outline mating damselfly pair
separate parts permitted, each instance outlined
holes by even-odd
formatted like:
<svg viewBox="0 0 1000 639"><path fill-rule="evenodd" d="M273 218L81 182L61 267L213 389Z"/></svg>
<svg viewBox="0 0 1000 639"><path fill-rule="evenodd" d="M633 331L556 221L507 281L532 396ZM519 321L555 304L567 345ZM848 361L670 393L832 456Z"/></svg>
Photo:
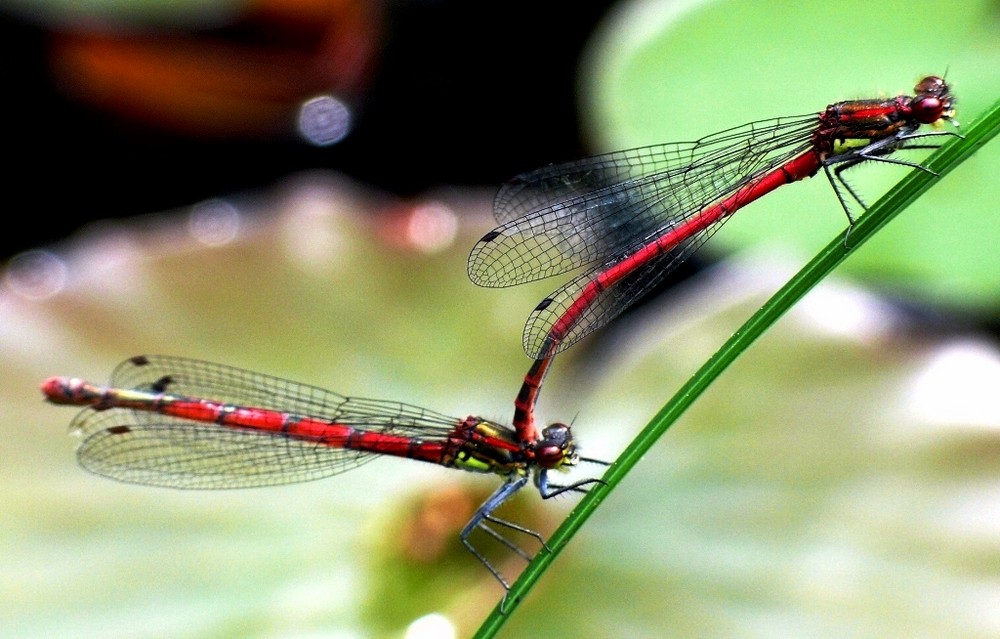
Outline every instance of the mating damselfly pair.
<svg viewBox="0 0 1000 639"><path fill-rule="evenodd" d="M544 545L541 535L494 515L501 505L531 480L543 498L586 490L597 478L560 485L551 477L584 461L602 463L579 455L570 426L559 422L538 429L533 412L545 375L556 354L614 319L705 243L733 213L783 185L825 172L852 223L851 204L865 205L841 177L844 171L870 160L923 168L898 156L901 151L933 147L953 130L922 130L952 120L955 101L944 79L932 75L917 83L913 95L835 103L814 114L757 121L693 141L650 146L549 166L515 177L498 191L494 209L499 226L482 237L469 255L468 272L474 282L483 286L510 286L579 269L583 272L538 304L524 329L523 346L533 361L518 393L511 427L475 416L454 418L396 401L345 397L320 388L220 364L172 356L134 356L118 366L107 386L69 377L52 377L42 384L44 394L52 403L85 406L72 425L82 437L77 458L87 470L124 482L179 488L245 488L319 479L350 470L381 456L407 458L472 472L497 474L504 482L477 510L459 537L506 589L510 584L469 539L479 529L527 559L531 556L508 538L512 530L533 536Z"/></svg>

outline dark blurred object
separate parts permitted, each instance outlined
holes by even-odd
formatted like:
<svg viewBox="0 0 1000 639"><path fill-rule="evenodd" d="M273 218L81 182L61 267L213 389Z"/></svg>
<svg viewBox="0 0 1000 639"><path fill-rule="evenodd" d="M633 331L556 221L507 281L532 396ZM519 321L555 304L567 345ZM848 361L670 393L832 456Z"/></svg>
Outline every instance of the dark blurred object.
<svg viewBox="0 0 1000 639"><path fill-rule="evenodd" d="M374 65L374 59L379 46L382 17L379 3L362 0L268 0L252 3L228 25L197 32L158 29L150 32L59 32L52 35L51 66L58 84L70 97L93 105L114 117L133 119L151 128L188 137L269 139L293 134L296 112L303 101L319 93L331 92L349 102L359 102Z"/></svg>
<svg viewBox="0 0 1000 639"><path fill-rule="evenodd" d="M518 171L584 154L576 111L577 62L591 31L610 3L527 3L406 2L381 4L343 0L301 0L293 2L248 2L243 12L202 28L161 27L152 35L138 28L68 27L66 22L7 18L0 26L8 66L5 73L7 150L13 161L7 183L21 230L3 249L3 259L28 247L60 239L88 221L158 212L230 193L265 188L298 170L334 168L378 188L406 197L440 185L496 185ZM313 147L294 135L293 106L323 90L339 92L352 107L353 127L342 143Z"/></svg>

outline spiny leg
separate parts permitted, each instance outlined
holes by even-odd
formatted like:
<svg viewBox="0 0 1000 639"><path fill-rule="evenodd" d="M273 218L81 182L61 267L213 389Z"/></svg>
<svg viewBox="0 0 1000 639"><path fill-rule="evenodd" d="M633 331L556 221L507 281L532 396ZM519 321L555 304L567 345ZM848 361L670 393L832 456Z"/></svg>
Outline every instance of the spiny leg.
<svg viewBox="0 0 1000 639"><path fill-rule="evenodd" d="M484 531L527 560L532 559L528 554L502 535L485 524L487 521L532 534L540 539L539 534L492 516L493 511L524 486L527 482L527 476L520 476L503 484L483 503L460 533L460 538L466 549L476 557L490 572L505 589L509 591L510 585L497 569L490 562L469 540L470 535L478 528Z"/></svg>

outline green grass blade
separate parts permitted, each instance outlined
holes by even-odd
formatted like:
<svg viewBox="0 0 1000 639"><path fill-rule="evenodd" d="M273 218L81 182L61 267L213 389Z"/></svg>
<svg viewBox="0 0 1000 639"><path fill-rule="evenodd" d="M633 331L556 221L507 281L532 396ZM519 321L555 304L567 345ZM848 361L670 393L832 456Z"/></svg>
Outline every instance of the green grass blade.
<svg viewBox="0 0 1000 639"><path fill-rule="evenodd" d="M549 551L541 550L512 586L503 607L499 604L483 623L475 637L485 639L493 637L536 582L592 513L665 432L718 376L769 327L848 256L940 179L1000 132L1000 100L962 132L966 139L952 139L936 150L922 165L938 175L920 170L912 171L864 214L851 229L846 247L844 234L839 235L785 285L726 342L677 392L623 452L603 477L605 484L596 486L588 492L548 541Z"/></svg>

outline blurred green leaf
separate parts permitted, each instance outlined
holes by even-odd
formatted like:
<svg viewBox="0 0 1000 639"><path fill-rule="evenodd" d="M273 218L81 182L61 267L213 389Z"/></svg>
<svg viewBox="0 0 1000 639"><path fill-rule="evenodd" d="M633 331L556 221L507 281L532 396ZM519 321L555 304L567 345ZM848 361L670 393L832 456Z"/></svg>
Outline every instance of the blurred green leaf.
<svg viewBox="0 0 1000 639"><path fill-rule="evenodd" d="M1000 95L1000 26L995 2L978 0L948 9L933 0L880 2L876 17L865 0L840 1L832 12L829 3L814 0L770 6L735 1L628 3L620 7L595 44L583 74L587 126L597 151L692 139L739 124L768 117L816 112L839 100L911 93L914 82L929 74L946 75L957 97L959 122L969 124ZM989 148L912 208L905 227L889 227L844 266L844 273L899 295L990 317L1000 305L1000 292L994 275L1000 270L1000 225L996 224L993 203L1000 200L1000 150ZM737 214L704 250L718 256L751 247L772 246L806 257L847 223L825 177L786 187ZM902 167L871 166L851 171L848 178L871 203L906 173Z"/></svg>

